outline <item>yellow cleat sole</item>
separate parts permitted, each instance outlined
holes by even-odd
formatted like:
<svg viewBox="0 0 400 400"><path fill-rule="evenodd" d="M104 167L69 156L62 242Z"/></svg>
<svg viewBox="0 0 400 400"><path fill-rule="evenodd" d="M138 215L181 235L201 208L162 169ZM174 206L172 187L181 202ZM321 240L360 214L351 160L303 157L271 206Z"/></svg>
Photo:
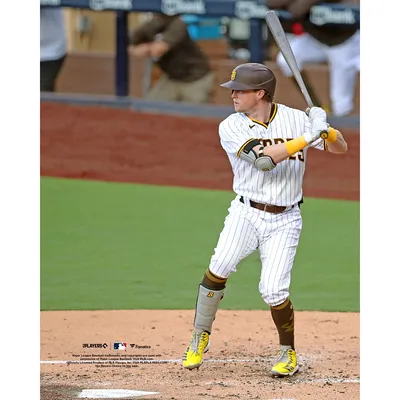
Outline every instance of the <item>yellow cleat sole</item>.
<svg viewBox="0 0 400 400"><path fill-rule="evenodd" d="M198 368L202 365L203 361L202 359L199 363L194 364L186 365L183 363L182 362L183 367L190 370ZM204 354L208 352L210 345L209 347L209 343L203 353Z"/></svg>
<svg viewBox="0 0 400 400"><path fill-rule="evenodd" d="M199 369L200 365L201 366L203 362L201 362L201 363L193 365L189 365L187 366L183 365L184 367L185 368L189 370L198 369Z"/></svg>
<svg viewBox="0 0 400 400"><path fill-rule="evenodd" d="M299 371L299 367L297 364L296 366L292 372L283 372L277 371L272 369L271 373L272 375L272 377L280 378L288 376L292 376Z"/></svg>

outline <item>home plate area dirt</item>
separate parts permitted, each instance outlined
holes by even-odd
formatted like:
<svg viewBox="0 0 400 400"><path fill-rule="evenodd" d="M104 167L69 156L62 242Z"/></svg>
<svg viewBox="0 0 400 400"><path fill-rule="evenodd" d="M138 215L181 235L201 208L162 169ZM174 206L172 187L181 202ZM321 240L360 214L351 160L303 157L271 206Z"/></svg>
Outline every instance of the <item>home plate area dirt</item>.
<svg viewBox="0 0 400 400"><path fill-rule="evenodd" d="M149 399L190 400L217 399L303 399L346 400L359 399L360 393L359 371L360 367L359 348L359 313L296 312L296 343L301 370L293 377L280 379L271 377L269 372L276 356L278 339L269 311L245 311L219 310L211 337L211 349L205 356L205 363L197 370L190 371L183 368L179 360L190 338L193 318L193 310L117 310L111 311L49 311L41 313L41 400L76 400L84 389L122 389L158 393L157 395L144 395L139 398ZM118 342L126 343L126 350L115 350L113 346ZM83 348L91 344L107 344L107 348Z"/></svg>
<svg viewBox="0 0 400 400"><path fill-rule="evenodd" d="M110 311L41 311L41 400L71 400L81 398L88 393L97 393L97 398L131 398L175 400L240 399L281 400L351 400L360 398L359 313L296 312L296 345L301 369L293 378L273 379L269 372L278 351L278 338L269 311L235 311L219 310L211 338L211 347L200 370L186 371L179 361L190 339L194 310L114 310ZM101 107L80 107L61 104L41 103L41 175L70 178L93 179L232 190L232 172L226 157L219 144L217 130L219 121L169 116L157 116ZM310 154L304 185L305 196L359 200L359 132L345 131L350 150L343 158L317 151ZM182 157L194 157L187 149L194 145L200 156L189 170L181 166L188 165ZM148 153L157 164L148 164Z"/></svg>

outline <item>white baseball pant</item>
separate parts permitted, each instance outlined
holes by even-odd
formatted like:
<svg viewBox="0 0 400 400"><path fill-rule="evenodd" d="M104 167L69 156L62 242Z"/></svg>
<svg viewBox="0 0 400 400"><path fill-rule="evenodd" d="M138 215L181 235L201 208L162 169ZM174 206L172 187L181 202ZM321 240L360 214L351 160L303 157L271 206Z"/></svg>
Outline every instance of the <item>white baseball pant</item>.
<svg viewBox="0 0 400 400"><path fill-rule="evenodd" d="M209 266L210 271L219 277L228 278L231 273L236 271L238 263L251 254L258 248L262 265L259 286L259 292L266 303L271 306L277 306L284 302L289 296L289 290L291 278L291 273L302 227L302 218L298 205L280 214L273 214L256 209L250 206L247 198L244 204L239 201L241 196L237 196L232 202L216 247Z"/></svg>

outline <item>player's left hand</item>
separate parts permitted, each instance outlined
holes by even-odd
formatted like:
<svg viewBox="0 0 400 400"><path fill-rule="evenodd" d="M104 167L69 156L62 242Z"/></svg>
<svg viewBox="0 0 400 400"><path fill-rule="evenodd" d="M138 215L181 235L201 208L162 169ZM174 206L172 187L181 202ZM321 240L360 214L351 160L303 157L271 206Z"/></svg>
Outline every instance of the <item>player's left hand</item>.
<svg viewBox="0 0 400 400"><path fill-rule="evenodd" d="M328 125L325 120L320 119L316 119L312 121L311 128L312 141L316 140L321 137L321 134L328 131Z"/></svg>
<svg viewBox="0 0 400 400"><path fill-rule="evenodd" d="M308 143L310 143L320 138L321 132L328 131L329 125L326 120L327 116L326 112L320 107L312 107L311 109L307 109L306 112L310 119L311 125L311 134L306 136L308 137L306 139Z"/></svg>
<svg viewBox="0 0 400 400"><path fill-rule="evenodd" d="M324 119L325 121L327 120L327 116L326 112L323 108L319 107L311 107L313 108L308 108L306 109L306 113L309 117L311 121L315 119Z"/></svg>

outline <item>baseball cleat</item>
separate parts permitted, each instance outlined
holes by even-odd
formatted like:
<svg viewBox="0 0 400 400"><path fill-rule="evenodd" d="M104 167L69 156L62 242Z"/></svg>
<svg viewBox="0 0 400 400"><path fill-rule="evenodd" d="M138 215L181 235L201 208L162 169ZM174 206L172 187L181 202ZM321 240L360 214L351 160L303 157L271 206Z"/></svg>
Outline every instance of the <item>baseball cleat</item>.
<svg viewBox="0 0 400 400"><path fill-rule="evenodd" d="M278 377L291 376L295 374L299 369L297 363L297 359L296 352L292 349L283 349L285 350L280 350L277 362L273 367L271 371L273 377Z"/></svg>
<svg viewBox="0 0 400 400"><path fill-rule="evenodd" d="M182 363L185 368L190 369L199 368L203 362L203 354L209 350L210 345L209 336L208 332L197 333L193 332L190 342L182 357Z"/></svg>

